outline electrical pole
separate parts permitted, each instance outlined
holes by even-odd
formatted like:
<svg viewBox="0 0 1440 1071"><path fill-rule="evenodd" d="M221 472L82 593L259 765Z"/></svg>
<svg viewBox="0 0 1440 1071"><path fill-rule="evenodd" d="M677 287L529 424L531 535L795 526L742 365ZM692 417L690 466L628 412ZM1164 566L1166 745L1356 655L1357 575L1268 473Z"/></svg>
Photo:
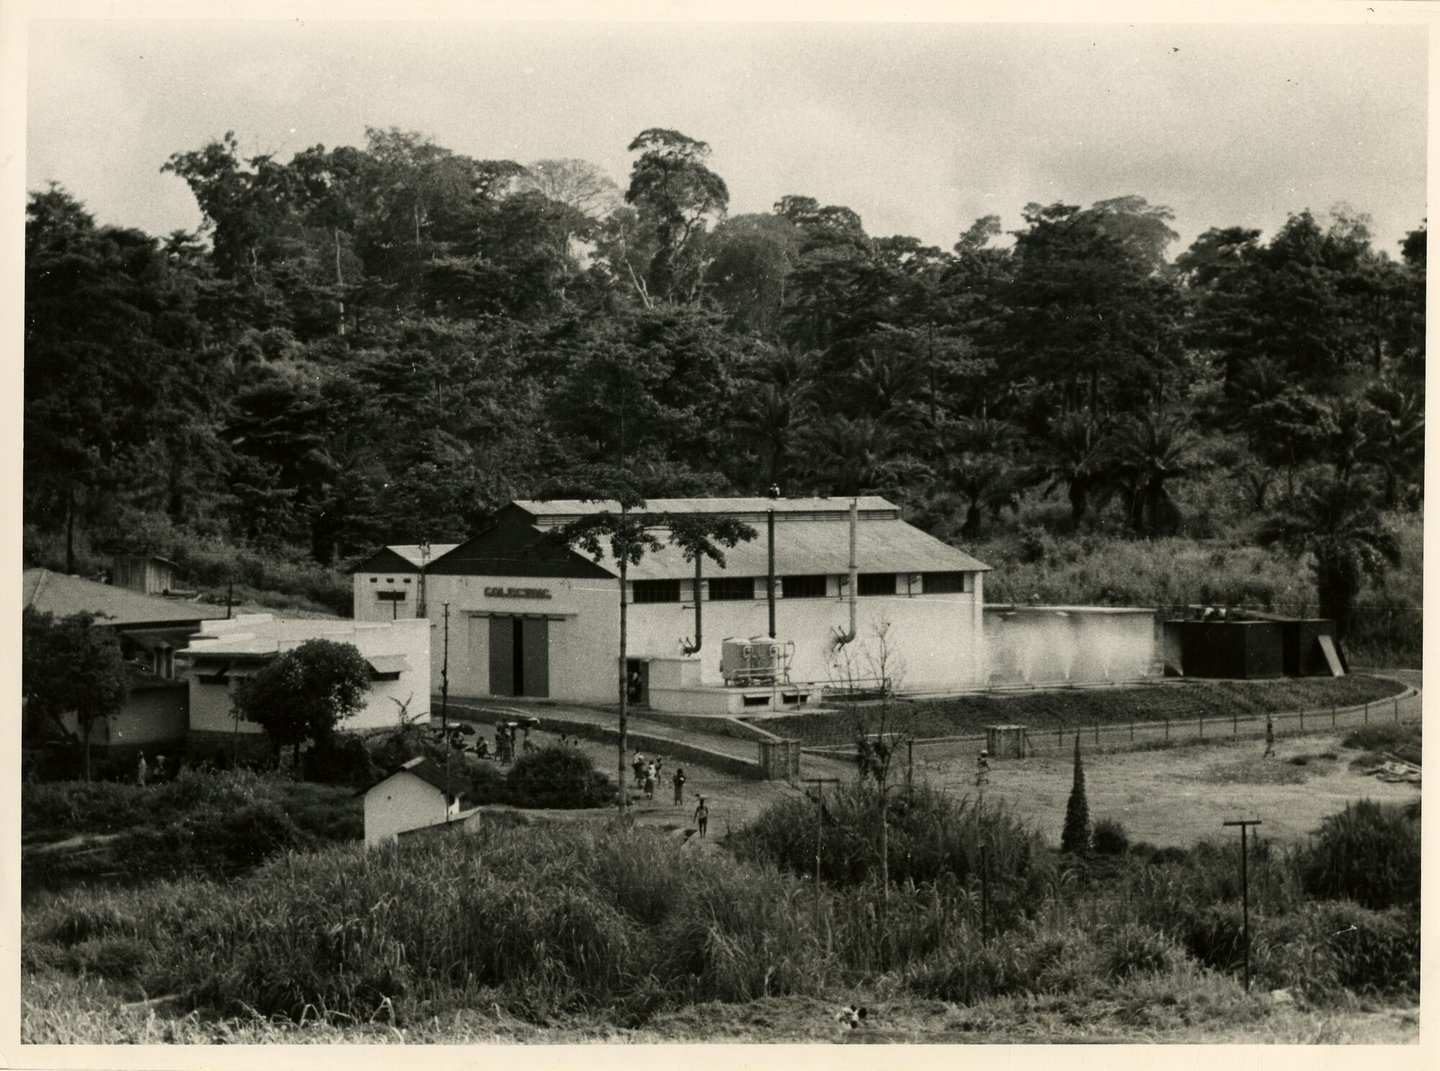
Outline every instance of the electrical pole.
<svg viewBox="0 0 1440 1071"><path fill-rule="evenodd" d="M775 538L775 512L772 508L767 511L768 558L767 567L768 636L773 639L777 639L776 604Z"/></svg>
<svg viewBox="0 0 1440 1071"><path fill-rule="evenodd" d="M1225 827L1237 826L1241 827L1241 860L1244 954L1244 982L1246 993L1250 988L1250 935L1248 905L1248 842L1247 835L1249 826L1258 826L1262 822L1258 819L1226 821L1222 823Z"/></svg>
<svg viewBox="0 0 1440 1071"><path fill-rule="evenodd" d="M442 703L441 707L442 717L442 733L448 737L448 634L449 602L443 603L444 611L443 645L442 668Z"/></svg>

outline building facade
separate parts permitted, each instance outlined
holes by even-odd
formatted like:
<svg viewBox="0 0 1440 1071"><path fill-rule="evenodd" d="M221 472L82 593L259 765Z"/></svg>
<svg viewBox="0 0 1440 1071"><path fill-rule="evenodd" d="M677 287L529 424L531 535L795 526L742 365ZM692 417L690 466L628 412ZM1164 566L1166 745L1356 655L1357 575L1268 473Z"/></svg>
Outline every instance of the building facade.
<svg viewBox="0 0 1440 1071"><path fill-rule="evenodd" d="M769 635L771 561L775 580L775 637L790 654L789 681L817 685L877 677L883 667L892 684L920 691L967 687L984 683L983 578L988 566L902 521L897 507L879 497L787 499L652 499L641 512L656 518L650 532L663 546L627 569L624 594L628 609L627 676L639 674L642 693L653 663L689 662L686 678L703 687L721 687L721 641ZM615 504L568 501L517 501L496 512L474 537L429 560L424 570L427 615L437 630L432 640L432 677L447 669L450 696L508 696L609 703L618 695L620 570L607 551L598 559L554 541L556 528ZM669 540L666 517L699 514L733 516L754 528L757 537L726 551L724 567L703 558L699 572ZM405 585L405 548L387 548L361 563L354 575L355 619L378 622L404 616L383 592L418 588L418 568ZM850 582L852 529L854 541L855 591Z"/></svg>
<svg viewBox="0 0 1440 1071"><path fill-rule="evenodd" d="M314 638L353 644L370 665L371 683L363 708L340 726L350 731L386 728L396 725L403 707L408 721L428 721L430 708L430 626L426 620L359 622L345 620L277 619L268 614L253 614L207 623L177 657L189 666L189 728L192 736L251 736L262 733L260 725L240 719L234 709L234 692L240 681L258 671L281 653Z"/></svg>

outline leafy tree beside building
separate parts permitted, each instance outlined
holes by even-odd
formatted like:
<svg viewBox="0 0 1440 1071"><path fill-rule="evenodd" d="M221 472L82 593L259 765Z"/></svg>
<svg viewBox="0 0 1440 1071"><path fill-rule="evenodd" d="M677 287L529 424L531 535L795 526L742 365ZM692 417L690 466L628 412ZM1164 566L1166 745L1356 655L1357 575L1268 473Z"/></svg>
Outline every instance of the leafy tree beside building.
<svg viewBox="0 0 1440 1071"><path fill-rule="evenodd" d="M253 676L244 680L235 691L235 707L242 718L260 725L275 744L277 755L284 746L291 746L298 763L301 745L328 737L347 718L360 709L369 688L370 674L367 662L354 645L315 638L281 654Z"/></svg>
<svg viewBox="0 0 1440 1071"><path fill-rule="evenodd" d="M91 776L91 735L94 727L118 711L129 693L128 677L118 643L112 632L96 625L95 616L84 612L57 619L50 614L26 607L22 625L22 691L27 715L52 721L68 733L62 719L66 714L74 714L84 751L85 777L88 782Z"/></svg>

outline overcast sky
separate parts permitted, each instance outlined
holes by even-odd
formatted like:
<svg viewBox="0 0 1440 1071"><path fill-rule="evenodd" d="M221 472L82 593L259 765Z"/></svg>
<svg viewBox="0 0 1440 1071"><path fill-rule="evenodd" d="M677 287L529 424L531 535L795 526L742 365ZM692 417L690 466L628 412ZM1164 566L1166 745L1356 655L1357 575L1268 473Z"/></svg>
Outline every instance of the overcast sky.
<svg viewBox="0 0 1440 1071"><path fill-rule="evenodd" d="M233 128L245 153L290 154L311 145L363 144L366 125L420 131L455 152L491 159L585 158L626 182L631 138L645 127L670 127L711 143L713 167L729 184L732 214L766 211L785 193L853 207L872 235L909 234L947 248L976 217L996 213L1010 230L1028 201L1079 203L1133 193L1174 209L1181 248L1210 226L1246 225L1272 232L1289 213L1347 202L1372 216L1377 246L1389 250L1425 217L1427 30L1422 26L915 25L343 22L292 21L38 21L30 23L26 184L33 190L54 179L84 201L101 222L136 226L156 234L200 223L185 184L159 169L171 153L193 149Z"/></svg>

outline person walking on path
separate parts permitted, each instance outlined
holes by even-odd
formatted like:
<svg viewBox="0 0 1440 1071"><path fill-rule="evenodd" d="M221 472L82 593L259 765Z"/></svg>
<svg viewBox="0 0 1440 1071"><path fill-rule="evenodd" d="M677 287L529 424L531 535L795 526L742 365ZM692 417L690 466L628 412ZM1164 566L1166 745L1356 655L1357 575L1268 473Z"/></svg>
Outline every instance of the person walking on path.
<svg viewBox="0 0 1440 1071"><path fill-rule="evenodd" d="M636 787L640 787L643 783L643 779L645 770L645 762L641 753L637 750L632 763L632 768L634 776L634 782Z"/></svg>
<svg viewBox="0 0 1440 1071"><path fill-rule="evenodd" d="M982 787L988 784L990 768L988 761L988 750L982 750L977 758L976 787Z"/></svg>
<svg viewBox="0 0 1440 1071"><path fill-rule="evenodd" d="M1275 738L1273 720L1271 716L1267 714L1266 728L1265 733L1266 745L1263 757L1268 758L1274 755L1274 742Z"/></svg>
<svg viewBox="0 0 1440 1071"><path fill-rule="evenodd" d="M646 799L653 800L656 781L656 766L653 761L646 766L644 781L644 791Z"/></svg>
<svg viewBox="0 0 1440 1071"><path fill-rule="evenodd" d="M698 804L694 816L698 831L698 835L705 837L708 825L708 810L705 800L705 796L702 795L698 797Z"/></svg>
<svg viewBox="0 0 1440 1071"><path fill-rule="evenodd" d="M683 769L678 766L672 778L674 789L674 805L680 805L683 801L683 793L686 776Z"/></svg>
<svg viewBox="0 0 1440 1071"><path fill-rule="evenodd" d="M148 766L143 751L139 753L137 768L137 784L141 787L145 787L148 779Z"/></svg>

